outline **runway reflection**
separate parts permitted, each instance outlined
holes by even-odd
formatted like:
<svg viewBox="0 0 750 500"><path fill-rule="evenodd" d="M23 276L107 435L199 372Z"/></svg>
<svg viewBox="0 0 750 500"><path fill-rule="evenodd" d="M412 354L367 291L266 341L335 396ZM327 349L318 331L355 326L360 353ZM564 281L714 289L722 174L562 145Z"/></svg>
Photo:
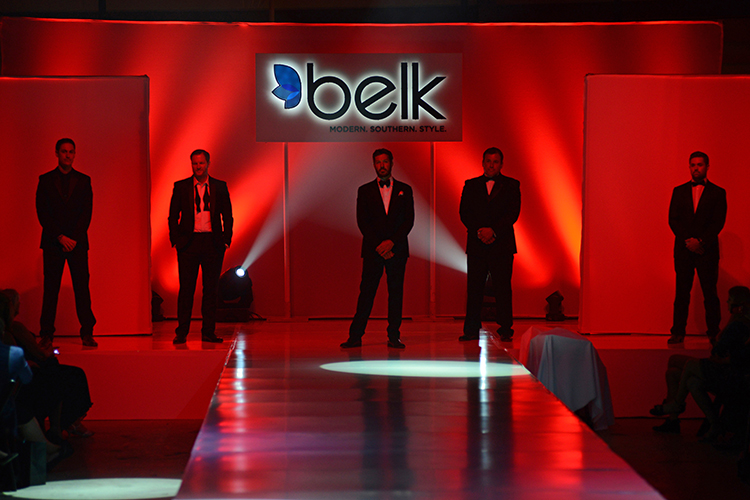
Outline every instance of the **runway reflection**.
<svg viewBox="0 0 750 500"><path fill-rule="evenodd" d="M346 322L326 322L250 324L238 334L196 443L177 499L222 498L360 499L389 498L444 499L529 498L622 498L623 493L636 498L662 498L528 373L502 377L492 376L492 365L516 362L483 334L480 344L457 343L457 328L450 322L405 322L402 337L408 349L396 352L368 335L362 349L340 350L337 345L346 335ZM326 363L381 361L398 364L416 361L466 362L479 367L479 376L447 377L334 372L320 367Z"/></svg>

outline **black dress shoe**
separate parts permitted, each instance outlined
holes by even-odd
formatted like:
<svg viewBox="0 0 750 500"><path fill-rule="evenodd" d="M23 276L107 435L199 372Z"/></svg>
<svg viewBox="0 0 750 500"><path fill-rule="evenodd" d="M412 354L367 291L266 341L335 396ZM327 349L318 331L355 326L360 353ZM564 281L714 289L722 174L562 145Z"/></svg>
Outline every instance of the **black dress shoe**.
<svg viewBox="0 0 750 500"><path fill-rule="evenodd" d="M177 335L173 340L173 344L175 345L184 344L186 343L186 337L181 336Z"/></svg>
<svg viewBox="0 0 750 500"><path fill-rule="evenodd" d="M473 334L464 333L463 335L459 337L458 341L470 341L479 340L479 333Z"/></svg>
<svg viewBox="0 0 750 500"><path fill-rule="evenodd" d="M398 339L389 339L387 343L388 348L401 349L405 349L405 345Z"/></svg>
<svg viewBox="0 0 750 500"><path fill-rule="evenodd" d="M512 342L512 338L515 331L511 328L502 328L502 327L497 329L497 333L500 337L501 342Z"/></svg>
<svg viewBox="0 0 750 500"><path fill-rule="evenodd" d="M215 343L223 343L224 339L216 336L215 334L209 334L205 335L202 335L202 342Z"/></svg>
<svg viewBox="0 0 750 500"><path fill-rule="evenodd" d="M682 335L672 334L669 338L667 342L669 344L679 344L684 342L684 335Z"/></svg>
<svg viewBox="0 0 750 500"><path fill-rule="evenodd" d="M672 414L680 414L685 412L686 408L685 401L678 405L676 402L665 402L665 403L654 405L654 407L648 411L650 414L656 416L664 416Z"/></svg>
<svg viewBox="0 0 750 500"><path fill-rule="evenodd" d="M340 344L340 347L345 348L353 348L359 347L363 346L361 340L349 339L348 340Z"/></svg>
<svg viewBox="0 0 750 500"><path fill-rule="evenodd" d="M86 335L81 337L82 341L82 345L88 347L97 347L98 343L94 340L93 335Z"/></svg>

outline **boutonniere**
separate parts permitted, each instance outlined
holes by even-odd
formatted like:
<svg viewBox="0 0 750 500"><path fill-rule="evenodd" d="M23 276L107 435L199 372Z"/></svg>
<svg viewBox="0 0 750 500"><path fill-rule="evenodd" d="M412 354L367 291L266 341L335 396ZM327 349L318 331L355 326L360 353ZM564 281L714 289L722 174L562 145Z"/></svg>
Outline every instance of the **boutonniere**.
<svg viewBox="0 0 750 500"><path fill-rule="evenodd" d="M404 192L403 191L399 191L398 195L396 196L403 196L404 194Z"/></svg>

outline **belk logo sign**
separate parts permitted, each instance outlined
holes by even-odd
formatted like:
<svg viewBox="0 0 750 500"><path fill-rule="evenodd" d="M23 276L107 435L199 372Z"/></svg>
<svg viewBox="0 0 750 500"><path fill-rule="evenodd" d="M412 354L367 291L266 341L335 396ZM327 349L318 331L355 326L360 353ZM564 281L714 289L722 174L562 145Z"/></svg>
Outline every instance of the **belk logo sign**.
<svg viewBox="0 0 750 500"><path fill-rule="evenodd" d="M260 142L461 141L461 54L257 54L256 59L256 140Z"/></svg>

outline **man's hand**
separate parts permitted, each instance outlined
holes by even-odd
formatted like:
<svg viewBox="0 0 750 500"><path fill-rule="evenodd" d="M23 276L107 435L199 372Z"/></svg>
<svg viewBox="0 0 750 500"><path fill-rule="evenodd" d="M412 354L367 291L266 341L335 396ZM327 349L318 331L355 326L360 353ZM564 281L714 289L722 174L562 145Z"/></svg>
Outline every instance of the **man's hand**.
<svg viewBox="0 0 750 500"><path fill-rule="evenodd" d="M75 247L76 245L76 241L69 238L64 235L60 235L59 237L58 235L58 240L61 244L64 252L68 252L72 251Z"/></svg>
<svg viewBox="0 0 750 500"><path fill-rule="evenodd" d="M685 242L687 249L692 252L696 253L700 255L703 255L705 251L701 243L698 239L694 238L688 238Z"/></svg>
<svg viewBox="0 0 750 500"><path fill-rule="evenodd" d="M378 254L385 259L389 259L389 258L393 257L392 249L395 244L390 240L385 240L379 244L375 249Z"/></svg>
<svg viewBox="0 0 750 500"><path fill-rule="evenodd" d="M477 235L480 240L485 244L490 244L494 242L496 238L495 234L493 229L489 227L479 228Z"/></svg>

